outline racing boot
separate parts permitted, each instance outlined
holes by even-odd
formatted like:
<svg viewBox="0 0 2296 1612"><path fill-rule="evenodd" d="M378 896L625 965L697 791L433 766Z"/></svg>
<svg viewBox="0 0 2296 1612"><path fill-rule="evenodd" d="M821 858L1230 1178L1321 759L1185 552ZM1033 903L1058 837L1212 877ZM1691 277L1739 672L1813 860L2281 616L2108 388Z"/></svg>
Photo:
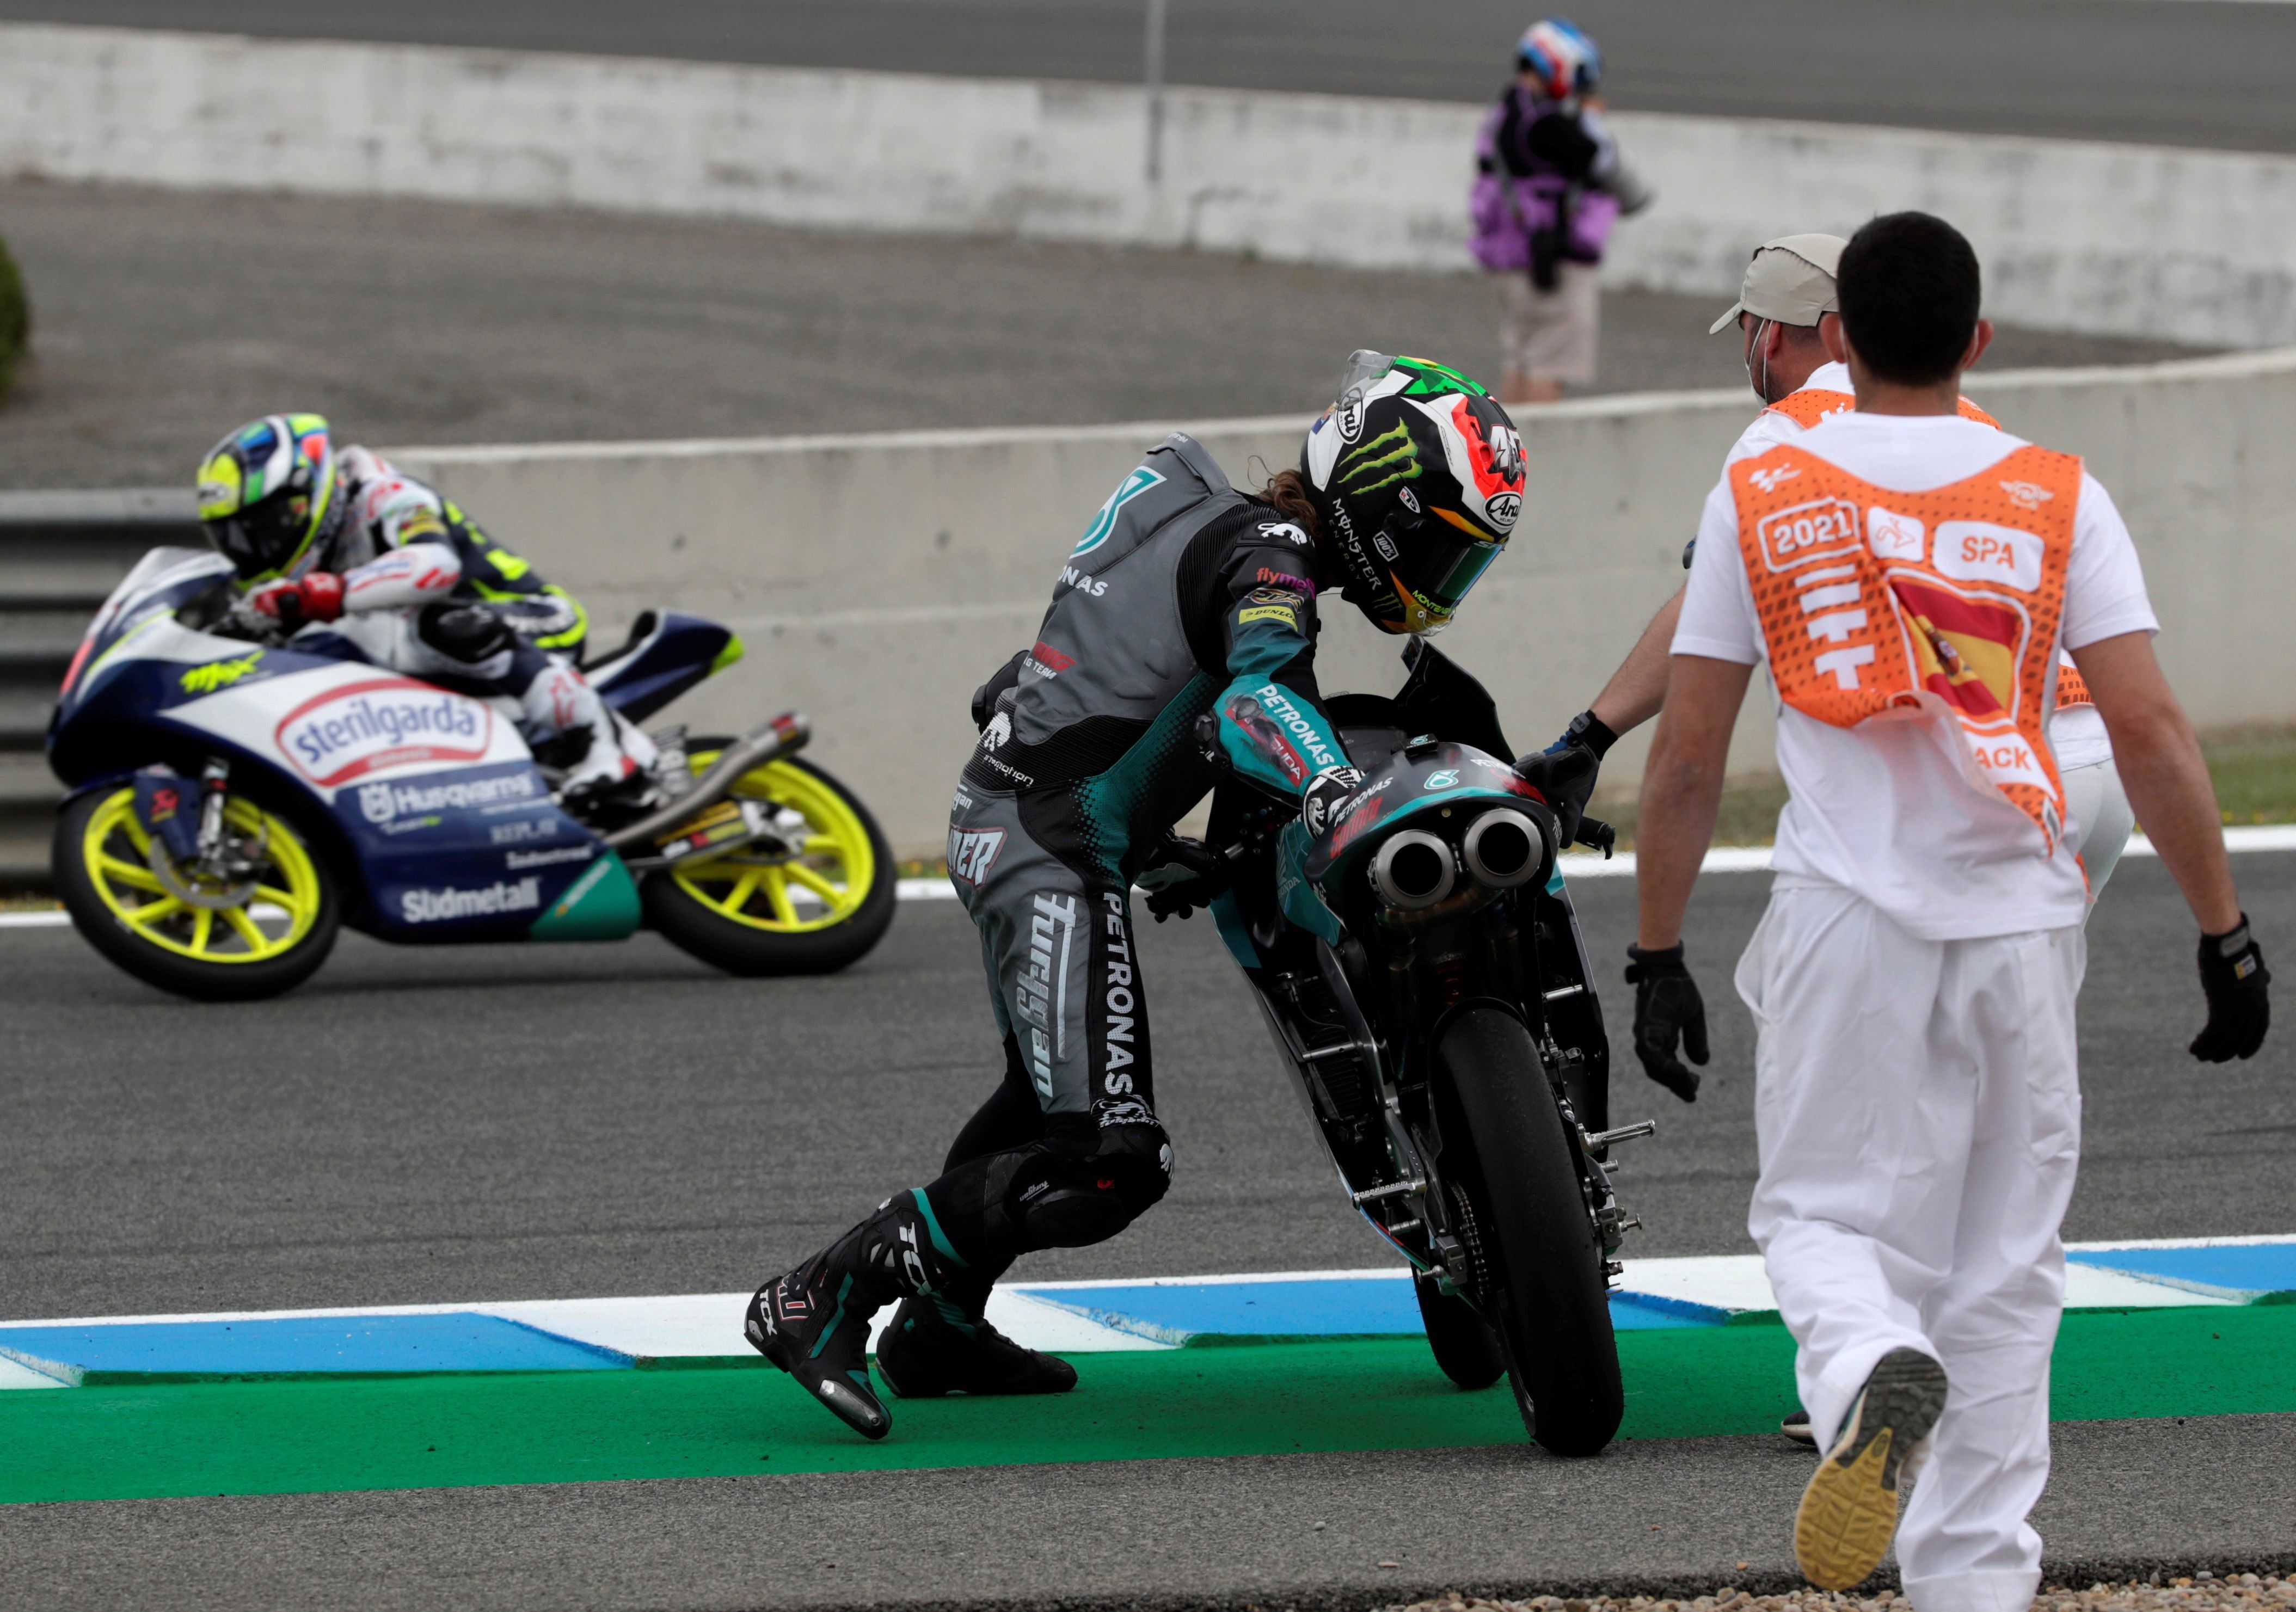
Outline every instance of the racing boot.
<svg viewBox="0 0 2296 1612"><path fill-rule="evenodd" d="M534 677L521 700L529 730L545 737L586 733L586 749L568 769L560 790L569 803L594 805L610 800L636 808L650 803L657 750L646 735L609 708L577 668L554 664Z"/></svg>
<svg viewBox="0 0 2296 1612"><path fill-rule="evenodd" d="M964 1266L942 1237L920 1190L898 1192L867 1218L806 1263L760 1288L748 1306L744 1333L753 1347L797 1380L826 1408L866 1438L882 1439L890 1428L890 1417L872 1389L865 1360L870 1318L888 1302L926 1296Z"/></svg>
<svg viewBox="0 0 2296 1612"><path fill-rule="evenodd" d="M939 1397L954 1392L982 1395L1057 1394L1072 1390L1078 1379L1074 1368L1056 1357L1023 1347L988 1323L983 1313L989 1283L962 1280L943 1292L903 1302L878 1343L877 1372L896 1395L905 1398Z"/></svg>

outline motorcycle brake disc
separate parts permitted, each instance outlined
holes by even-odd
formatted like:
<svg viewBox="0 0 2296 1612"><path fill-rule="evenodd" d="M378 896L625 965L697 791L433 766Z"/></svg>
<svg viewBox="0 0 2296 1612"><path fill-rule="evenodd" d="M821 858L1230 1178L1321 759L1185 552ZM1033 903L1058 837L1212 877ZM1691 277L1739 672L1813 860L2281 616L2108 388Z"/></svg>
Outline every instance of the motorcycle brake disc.
<svg viewBox="0 0 2296 1612"><path fill-rule="evenodd" d="M220 911L242 906L251 901L256 894L261 863L259 855L251 860L244 878L198 869L186 870L168 855L162 840L153 838L147 856L148 867L166 892L184 904L196 909Z"/></svg>

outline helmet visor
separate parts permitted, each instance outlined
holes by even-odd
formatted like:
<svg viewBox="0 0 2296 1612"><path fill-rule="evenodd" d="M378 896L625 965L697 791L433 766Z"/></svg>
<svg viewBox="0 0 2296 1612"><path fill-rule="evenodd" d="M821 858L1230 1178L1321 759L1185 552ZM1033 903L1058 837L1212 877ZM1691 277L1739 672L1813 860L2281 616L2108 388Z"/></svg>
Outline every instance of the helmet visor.
<svg viewBox="0 0 2296 1612"><path fill-rule="evenodd" d="M1401 532L1396 529L1403 521L1390 520L1388 530L1398 557L1390 569L1402 595L1400 600L1411 631L1424 634L1439 632L1449 623L1456 611L1503 548L1502 544L1478 540L1436 520L1422 518Z"/></svg>
<svg viewBox="0 0 2296 1612"><path fill-rule="evenodd" d="M299 495L265 499L228 517L203 523L210 544L231 562L241 582L253 582L283 571L294 561L310 533L309 500Z"/></svg>

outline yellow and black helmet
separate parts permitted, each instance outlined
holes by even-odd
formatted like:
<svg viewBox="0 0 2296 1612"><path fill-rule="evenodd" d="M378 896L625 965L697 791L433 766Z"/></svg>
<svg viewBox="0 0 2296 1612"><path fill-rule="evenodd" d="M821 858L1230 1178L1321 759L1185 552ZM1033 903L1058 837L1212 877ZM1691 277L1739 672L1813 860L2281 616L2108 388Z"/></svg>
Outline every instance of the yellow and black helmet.
<svg viewBox="0 0 2296 1612"><path fill-rule="evenodd" d="M241 586L299 575L311 567L319 537L337 516L340 501L337 464L326 420L315 413L269 415L230 433L212 449L198 472L199 514L211 544L232 562Z"/></svg>

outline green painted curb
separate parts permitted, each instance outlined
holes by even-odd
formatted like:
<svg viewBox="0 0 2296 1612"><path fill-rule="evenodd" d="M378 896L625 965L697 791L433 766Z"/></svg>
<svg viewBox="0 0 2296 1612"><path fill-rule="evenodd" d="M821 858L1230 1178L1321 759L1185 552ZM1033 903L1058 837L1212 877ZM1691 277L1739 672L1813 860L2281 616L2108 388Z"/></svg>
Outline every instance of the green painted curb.
<svg viewBox="0 0 2296 1612"><path fill-rule="evenodd" d="M1070 1396L893 1401L894 1433L875 1445L852 1436L780 1375L745 1367L227 1382L0 1394L0 1502L357 1490L1522 1444L1525 1435L1505 1388L1462 1394L1436 1371L1423 1339L1390 1339L1079 1355L1082 1386ZM2054 1361L2053 1411L2062 1420L2296 1412L2296 1306L2078 1313L2066 1318ZM1792 1339L1783 1328L1719 1327L1622 1333L1618 1340L1628 1394L1624 1440L1769 1433L1794 1403Z"/></svg>

